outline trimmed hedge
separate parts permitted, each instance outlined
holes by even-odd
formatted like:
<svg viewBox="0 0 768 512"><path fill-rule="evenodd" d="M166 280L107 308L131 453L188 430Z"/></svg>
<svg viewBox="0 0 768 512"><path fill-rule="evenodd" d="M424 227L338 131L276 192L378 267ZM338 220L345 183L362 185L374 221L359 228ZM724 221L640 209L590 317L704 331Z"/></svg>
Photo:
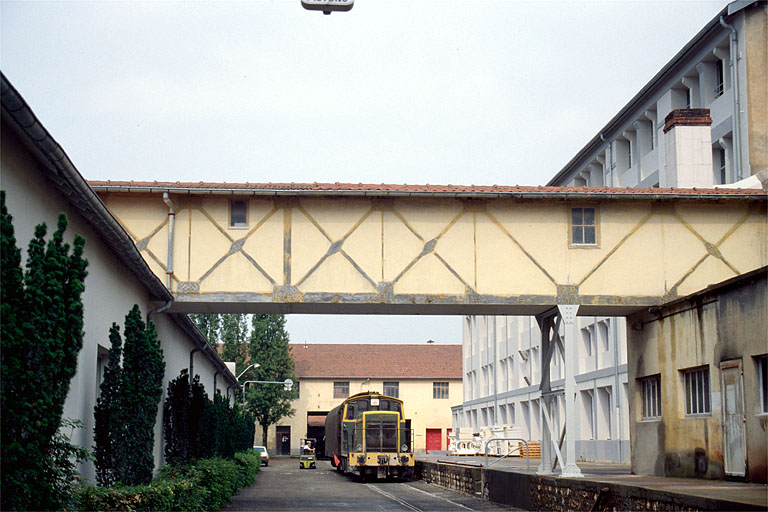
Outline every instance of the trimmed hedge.
<svg viewBox="0 0 768 512"><path fill-rule="evenodd" d="M235 455L234 460L228 460L219 458L203 459L194 464L162 468L159 475L150 484L137 486L93 487L84 488L79 493L79 510L85 510L137 512L142 511L196 511L219 510L230 502L234 494L244 487L252 484L260 468L260 455L252 452L242 452Z"/></svg>

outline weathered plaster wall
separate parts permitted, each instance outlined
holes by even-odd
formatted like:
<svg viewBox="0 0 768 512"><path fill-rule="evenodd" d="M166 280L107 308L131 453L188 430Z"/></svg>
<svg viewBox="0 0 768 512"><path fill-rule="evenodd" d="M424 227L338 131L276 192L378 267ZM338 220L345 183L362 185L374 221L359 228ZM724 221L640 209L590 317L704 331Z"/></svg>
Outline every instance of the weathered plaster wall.
<svg viewBox="0 0 768 512"><path fill-rule="evenodd" d="M723 418L720 362L730 360L741 360L743 366L746 443L748 481L766 482L767 415L760 413L760 393L755 356L766 354L766 333L768 329L766 318L766 276L764 272L753 278L717 291L699 294L690 299L662 309L657 314L639 313L628 317L628 335L630 398L630 429L633 473L645 475L699 477L717 479L724 478ZM685 393L682 370L706 364L709 370L711 414L691 417L685 415ZM639 378L661 374L662 420L642 420ZM696 472L695 449L703 449L706 454L706 472Z"/></svg>

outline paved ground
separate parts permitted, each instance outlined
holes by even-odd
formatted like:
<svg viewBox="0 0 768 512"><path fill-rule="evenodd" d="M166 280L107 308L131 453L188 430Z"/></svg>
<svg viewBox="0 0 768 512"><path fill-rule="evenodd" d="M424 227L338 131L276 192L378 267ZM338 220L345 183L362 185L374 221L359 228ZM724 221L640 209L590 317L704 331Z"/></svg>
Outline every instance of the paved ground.
<svg viewBox="0 0 768 512"><path fill-rule="evenodd" d="M431 485L421 481L399 482L381 481L363 482L358 479L337 473L327 461L319 461L316 470L299 469L298 459L273 458L268 467L262 469L256 478L255 484L242 490L224 511L258 510L281 511L321 511L325 510L354 511L464 511L494 511L511 510L500 505L483 501L477 498Z"/></svg>

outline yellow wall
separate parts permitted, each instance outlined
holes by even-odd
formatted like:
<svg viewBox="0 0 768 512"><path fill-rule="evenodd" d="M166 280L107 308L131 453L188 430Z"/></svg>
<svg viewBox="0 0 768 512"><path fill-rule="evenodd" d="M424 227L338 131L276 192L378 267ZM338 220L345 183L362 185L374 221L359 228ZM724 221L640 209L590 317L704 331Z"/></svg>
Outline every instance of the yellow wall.
<svg viewBox="0 0 768 512"><path fill-rule="evenodd" d="M406 419L411 419L414 432L414 447L417 453L423 453L426 446L426 428L442 428L442 449L446 449L446 430L452 427L451 407L460 404L462 400L462 379L398 379L385 379L399 382L399 397L404 403ZM344 400L339 398L333 398L333 381L348 381L350 395L365 391L383 391L383 379L376 379L366 382L362 379L348 379L342 378L326 379L300 378L300 398L291 404L297 411L293 417L282 420L278 426L291 426L291 453L297 453L301 438L307 435L307 411L328 412ZM433 399L433 381L449 381L449 399ZM268 433L268 448L271 454L275 452L275 426L271 426ZM261 428L257 426L257 444L261 444Z"/></svg>

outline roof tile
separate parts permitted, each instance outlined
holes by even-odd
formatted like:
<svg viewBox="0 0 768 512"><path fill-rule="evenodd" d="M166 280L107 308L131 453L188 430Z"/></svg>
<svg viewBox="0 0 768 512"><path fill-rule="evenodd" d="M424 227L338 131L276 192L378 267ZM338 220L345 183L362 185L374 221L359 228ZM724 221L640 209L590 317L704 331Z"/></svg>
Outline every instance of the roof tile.
<svg viewBox="0 0 768 512"><path fill-rule="evenodd" d="M419 344L291 344L291 349L296 365L295 373L298 378L318 377L335 378L432 378L462 379L462 345Z"/></svg>
<svg viewBox="0 0 768 512"><path fill-rule="evenodd" d="M147 188L184 189L188 190L269 191L298 191L303 190L333 193L349 192L388 193L395 192L418 193L507 194L543 193L596 194L605 193L617 195L623 194L635 196L668 194L683 195L689 194L696 195L708 194L717 195L741 195L745 194L766 195L764 191L756 189L657 188L577 187L543 186L510 186L492 185L488 186L474 185L467 186L457 185L433 185L338 183L254 183L186 182L89 180L90 187L122 187L138 189Z"/></svg>

